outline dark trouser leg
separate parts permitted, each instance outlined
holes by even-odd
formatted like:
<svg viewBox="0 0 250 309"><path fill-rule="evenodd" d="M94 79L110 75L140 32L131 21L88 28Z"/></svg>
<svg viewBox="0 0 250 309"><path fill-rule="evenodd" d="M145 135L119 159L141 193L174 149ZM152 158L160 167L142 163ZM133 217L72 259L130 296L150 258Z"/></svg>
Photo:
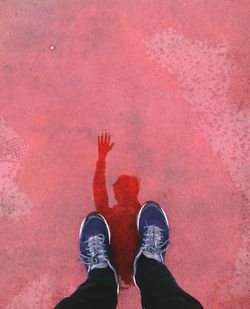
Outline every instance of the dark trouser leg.
<svg viewBox="0 0 250 309"><path fill-rule="evenodd" d="M74 293L69 297L63 299L54 309L115 309L117 305L117 287L113 271L109 267L104 269L95 269L89 272L87 281L80 285Z"/></svg>
<svg viewBox="0 0 250 309"><path fill-rule="evenodd" d="M202 305L194 298L182 290L177 284L175 280L169 271L166 266L155 260L147 258L142 255L138 260L136 276L136 281L141 291L142 307L148 309L203 309Z"/></svg>

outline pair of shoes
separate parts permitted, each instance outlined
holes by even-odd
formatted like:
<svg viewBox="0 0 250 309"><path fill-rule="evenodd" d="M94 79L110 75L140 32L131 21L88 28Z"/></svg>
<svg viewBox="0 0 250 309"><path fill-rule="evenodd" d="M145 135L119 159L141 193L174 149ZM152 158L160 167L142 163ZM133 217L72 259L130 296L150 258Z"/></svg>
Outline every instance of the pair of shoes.
<svg viewBox="0 0 250 309"><path fill-rule="evenodd" d="M137 253L134 260L134 280L137 287L135 276L137 268L137 263L139 258L142 254L148 258L153 259L161 263L164 263L164 258L166 251L170 244L169 239L169 227L166 215L162 208L157 203L149 201L143 205L138 215L137 222L137 226L139 238L139 244ZM109 227L104 217L98 213L95 212L88 215L81 225L79 236L80 240L80 259L86 268L87 274L92 270L109 267L114 273L115 279L118 287L118 277L110 256L110 232Z"/></svg>

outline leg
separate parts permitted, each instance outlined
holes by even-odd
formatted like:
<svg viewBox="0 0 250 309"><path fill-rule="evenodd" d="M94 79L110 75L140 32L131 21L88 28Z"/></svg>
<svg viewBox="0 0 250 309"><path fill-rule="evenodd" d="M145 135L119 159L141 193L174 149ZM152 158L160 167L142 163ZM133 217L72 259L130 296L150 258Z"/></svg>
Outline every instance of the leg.
<svg viewBox="0 0 250 309"><path fill-rule="evenodd" d="M110 233L108 225L104 217L97 213L91 213L82 223L79 236L80 238L80 258L86 269L88 277L86 281L81 285L78 288L71 296L63 299L55 308L56 309L104 309L115 309L117 304L118 284L118 279L117 274L112 264L110 257Z"/></svg>
<svg viewBox="0 0 250 309"><path fill-rule="evenodd" d="M142 254L138 261L136 276L136 282L141 291L142 307L148 309L165 309L169 308L174 309L199 309L203 308L199 302L180 288L166 266L163 264L153 259L148 258L143 255Z"/></svg>
<svg viewBox="0 0 250 309"><path fill-rule="evenodd" d="M199 302L180 288L164 263L164 259L166 251L170 244L169 241L169 227L167 218L165 212L161 209L159 205L153 202L147 202L140 210L137 221L137 225L139 236L139 245L138 252L135 258L134 265L134 277L136 285L141 291L142 307L148 309L199 309L203 308Z"/></svg>
<svg viewBox="0 0 250 309"><path fill-rule="evenodd" d="M106 309L115 309L117 304L117 286L114 274L112 270L108 267L103 269L94 269L91 271L89 273L87 281L80 285L74 293L69 297L63 299L54 309L91 309L95 308Z"/></svg>

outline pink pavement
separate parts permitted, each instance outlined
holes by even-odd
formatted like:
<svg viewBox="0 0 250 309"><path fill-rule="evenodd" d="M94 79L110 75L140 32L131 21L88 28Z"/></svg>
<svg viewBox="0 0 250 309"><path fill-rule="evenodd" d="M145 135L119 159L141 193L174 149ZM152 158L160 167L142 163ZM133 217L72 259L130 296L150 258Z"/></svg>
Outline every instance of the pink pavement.
<svg viewBox="0 0 250 309"><path fill-rule="evenodd" d="M141 204L148 200L154 200L162 206L169 218L171 247L167 251L166 263L181 287L196 298L208 309L249 308L248 280L249 271L247 211L250 197L249 176L249 54L249 2L244 0L232 1L171 0L167 1L88 1L12 0L0 4L1 17L0 28L1 45L0 108L0 274L0 308L14 309L21 308L51 308L86 279L84 268L79 262L78 233L82 219L90 212L95 210L92 185L97 157L97 137L102 130L107 130L115 144L107 159L106 177L110 205L116 205L112 185L121 174L134 175L140 179L140 190L138 198ZM140 295L134 286L124 285L119 296L119 308L140 308Z"/></svg>

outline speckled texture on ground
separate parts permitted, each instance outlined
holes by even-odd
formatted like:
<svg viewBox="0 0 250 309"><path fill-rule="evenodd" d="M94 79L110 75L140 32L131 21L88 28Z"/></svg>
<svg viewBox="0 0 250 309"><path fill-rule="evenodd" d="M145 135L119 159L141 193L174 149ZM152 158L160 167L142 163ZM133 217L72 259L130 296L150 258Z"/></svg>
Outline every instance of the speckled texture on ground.
<svg viewBox="0 0 250 309"><path fill-rule="evenodd" d="M51 308L62 298L70 294L87 277L78 259L78 234L81 221L94 208L92 184L97 156L97 136L103 129L108 129L115 144L107 159L107 182L111 206L115 204L111 186L121 174L136 175L140 180L139 201L154 200L163 207L169 217L171 244L165 260L177 281L185 290L200 300L204 307L214 309L249 308L249 201L250 197L249 124L249 65L250 45L248 36L250 7L248 1L211 0L107 1L100 0L90 1L11 0L0 3L0 35L1 39L0 110L0 259L1 285L0 308ZM140 308L140 297L135 287L121 290L118 308Z"/></svg>

